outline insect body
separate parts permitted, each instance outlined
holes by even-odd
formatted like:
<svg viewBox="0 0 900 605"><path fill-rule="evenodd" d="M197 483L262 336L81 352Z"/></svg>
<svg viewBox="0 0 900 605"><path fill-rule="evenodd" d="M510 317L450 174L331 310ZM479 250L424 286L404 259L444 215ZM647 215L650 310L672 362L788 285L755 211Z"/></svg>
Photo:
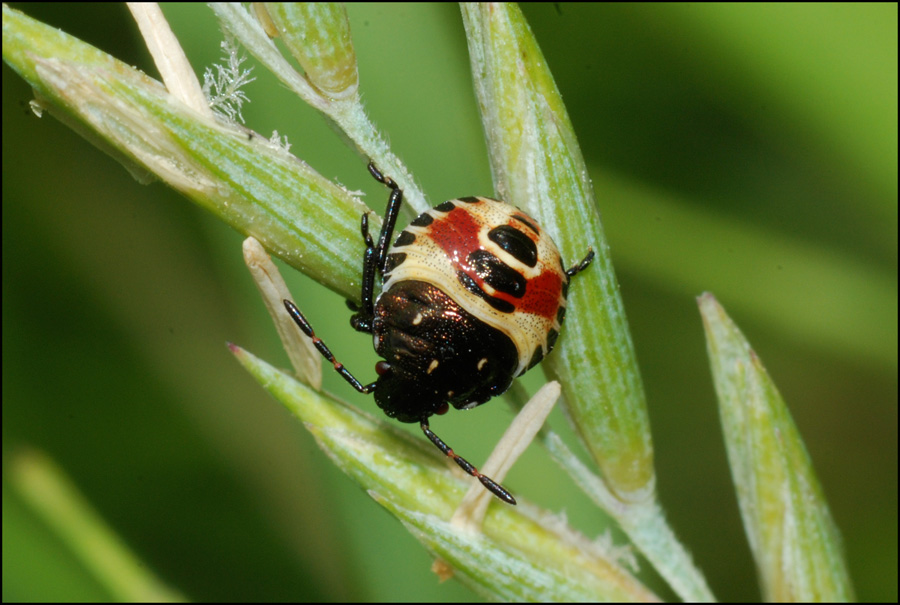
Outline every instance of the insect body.
<svg viewBox="0 0 900 605"><path fill-rule="evenodd" d="M361 393L374 393L376 403L388 416L404 422L418 422L429 440L503 501L516 504L509 492L452 451L429 427L428 417L446 413L451 405L459 410L472 408L507 390L514 379L541 361L553 348L565 315L568 280L591 263L593 250L578 264L566 270L554 243L532 218L509 204L483 197L468 197L447 201L418 216L390 245L402 199L402 190L371 163L368 171L391 190L385 218L377 243L368 232L368 214L362 215L361 230L366 249L364 253L361 306L347 302L355 312L350 323L356 330L373 334L375 350L384 360L376 364L377 381L364 385L339 363L292 302L284 301L293 319L345 379ZM383 277L382 292L374 299L375 272Z"/></svg>

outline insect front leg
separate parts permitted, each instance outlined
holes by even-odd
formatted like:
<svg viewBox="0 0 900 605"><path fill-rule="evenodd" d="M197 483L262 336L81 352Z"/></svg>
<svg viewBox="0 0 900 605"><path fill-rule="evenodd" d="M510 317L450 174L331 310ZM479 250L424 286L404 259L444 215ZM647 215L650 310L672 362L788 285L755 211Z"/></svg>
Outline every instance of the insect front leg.
<svg viewBox="0 0 900 605"><path fill-rule="evenodd" d="M500 499L505 502L512 505L518 504L515 499L507 489L489 477L481 473L468 461L457 454L439 437L430 429L427 419L420 422L420 427L428 439L440 450L447 456L454 460L465 472L479 480L483 486Z"/></svg>
<svg viewBox="0 0 900 605"><path fill-rule="evenodd" d="M364 384L362 383L334 357L330 350L321 339L316 336L314 331L308 321L293 302L289 300L282 300L285 307L292 319L306 336L312 339L314 345L321 355L326 359L333 364L334 369L355 389L361 393L368 394L375 390L376 383Z"/></svg>

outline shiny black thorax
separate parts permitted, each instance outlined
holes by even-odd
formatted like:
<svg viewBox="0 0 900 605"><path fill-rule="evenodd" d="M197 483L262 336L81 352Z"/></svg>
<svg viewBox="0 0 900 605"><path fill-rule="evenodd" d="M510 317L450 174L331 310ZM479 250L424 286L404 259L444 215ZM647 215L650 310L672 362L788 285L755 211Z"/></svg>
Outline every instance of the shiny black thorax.
<svg viewBox="0 0 900 605"><path fill-rule="evenodd" d="M439 288L421 281L401 281L380 295L375 305L372 326L376 351L390 366L390 370L379 376L374 389L375 402L389 416L404 422L418 422L446 409L447 402L458 409L475 407L508 390L518 363L518 352L509 337L470 314Z"/></svg>

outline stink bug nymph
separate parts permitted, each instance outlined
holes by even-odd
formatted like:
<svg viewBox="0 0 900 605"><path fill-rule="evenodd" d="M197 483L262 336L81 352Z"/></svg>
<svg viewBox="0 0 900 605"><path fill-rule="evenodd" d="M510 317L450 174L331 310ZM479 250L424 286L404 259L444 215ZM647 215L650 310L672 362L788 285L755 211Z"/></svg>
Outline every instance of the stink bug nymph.
<svg viewBox="0 0 900 605"><path fill-rule="evenodd" d="M568 280L588 266L595 255L591 249L580 263L565 269L554 241L533 219L511 204L483 197L465 197L444 202L420 215L391 243L403 196L397 184L370 163L367 168L374 178L391 190L383 225L376 243L368 232L368 214L362 214L361 231L365 245L360 306L347 301L354 314L349 321L355 330L373 334L375 351L384 359L376 364L377 381L364 385L336 359L292 301L283 301L292 318L342 377L360 393L374 393L375 402L388 416L407 423L417 422L430 441L501 500L513 505L516 501L504 487L481 473L429 429L429 417L446 413L451 405L458 409L471 409L506 391L514 379L541 361L552 350L565 316ZM383 288L374 299L376 272L382 277Z"/></svg>

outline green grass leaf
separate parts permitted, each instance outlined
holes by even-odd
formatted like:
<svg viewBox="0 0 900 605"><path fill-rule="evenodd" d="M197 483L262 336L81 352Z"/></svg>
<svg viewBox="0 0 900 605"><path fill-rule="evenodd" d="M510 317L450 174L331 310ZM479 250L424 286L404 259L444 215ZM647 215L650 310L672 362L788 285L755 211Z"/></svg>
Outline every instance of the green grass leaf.
<svg viewBox="0 0 900 605"><path fill-rule="evenodd" d="M839 532L832 517L803 441L776 386L743 335L711 294L704 294L698 299L708 341L707 346L720 405L720 413L730 464L745 528L762 582L765 599L772 602L832 602L853 600L853 593Z"/></svg>

